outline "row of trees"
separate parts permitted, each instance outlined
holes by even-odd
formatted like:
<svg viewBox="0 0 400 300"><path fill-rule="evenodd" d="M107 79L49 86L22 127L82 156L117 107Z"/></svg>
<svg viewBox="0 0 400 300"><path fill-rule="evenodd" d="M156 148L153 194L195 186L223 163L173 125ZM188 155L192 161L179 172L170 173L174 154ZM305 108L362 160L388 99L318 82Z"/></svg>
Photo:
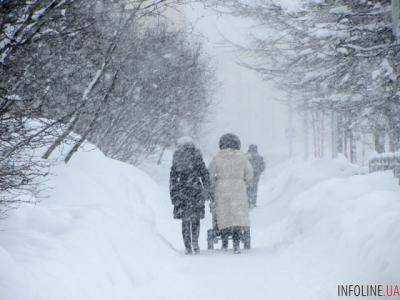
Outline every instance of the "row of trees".
<svg viewBox="0 0 400 300"><path fill-rule="evenodd" d="M166 6L180 3L178 1L116 0L27 0L23 1L0 1L0 211L18 201L29 201L29 198L19 196L37 192L40 187L40 179L47 174L45 166L54 151L62 144L70 144L64 159L67 163L85 140L89 140L101 148L107 155L132 163L136 163L172 144L184 133L198 134L205 119L211 104L211 87L214 75L200 42L190 38L188 33L159 20Z"/></svg>
<svg viewBox="0 0 400 300"><path fill-rule="evenodd" d="M256 23L252 38L253 42L248 46L235 45L244 55L241 64L260 73L264 79L273 82L278 88L287 92L288 104L304 118L305 156L309 156L309 141L313 144L314 156L323 157L328 140L334 157L341 152L354 163L360 155L357 146L373 137L375 152L395 151L399 149L400 126L399 111L400 106L398 85L400 44L396 40L392 30L391 5L390 0L358 0L346 1L338 0L306 1L301 8L291 9L271 0L263 1L224 0L213 3L223 12L249 18ZM331 139L325 137L327 132L331 133Z"/></svg>

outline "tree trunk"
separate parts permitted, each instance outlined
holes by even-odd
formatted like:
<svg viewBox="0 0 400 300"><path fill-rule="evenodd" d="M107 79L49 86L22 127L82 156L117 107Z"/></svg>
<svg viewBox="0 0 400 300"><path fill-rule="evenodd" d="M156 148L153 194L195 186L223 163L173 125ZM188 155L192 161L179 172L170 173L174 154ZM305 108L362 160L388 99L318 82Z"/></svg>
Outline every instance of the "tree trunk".
<svg viewBox="0 0 400 300"><path fill-rule="evenodd" d="M291 158L293 155L294 130L293 123L293 105L291 101L289 99L288 108L288 133L289 151L289 157Z"/></svg>
<svg viewBox="0 0 400 300"><path fill-rule="evenodd" d="M392 24L393 32L397 39L400 40L400 2L396 0L392 0L391 2L392 6Z"/></svg>
<svg viewBox="0 0 400 300"><path fill-rule="evenodd" d="M88 99L90 95L93 90L98 84L105 71L105 70L110 58L106 56L100 69L96 73L91 81L83 92L80 106L75 113L72 118L72 120L66 130L56 140L49 148L43 156L44 159L48 159L53 151L71 134L80 118L81 114L85 107ZM107 56L111 54L113 50L113 45L110 45Z"/></svg>
<svg viewBox="0 0 400 300"><path fill-rule="evenodd" d="M394 139L395 143L395 152L398 152L400 149L400 132L398 127L396 125L393 130Z"/></svg>
<svg viewBox="0 0 400 300"><path fill-rule="evenodd" d="M350 162L354 164L357 163L357 153L356 142L354 134L354 130L352 129L350 129L349 132L349 140Z"/></svg>
<svg viewBox="0 0 400 300"><path fill-rule="evenodd" d="M346 128L344 131L344 154L347 159L351 158L349 156L349 137L350 129Z"/></svg>
<svg viewBox="0 0 400 300"><path fill-rule="evenodd" d="M60 136L58 136L56 140L53 143L48 149L42 157L44 159L49 159L49 158L52 153L57 147L61 145L61 144L72 132L78 121L80 117L80 113L77 113L77 112L73 115L72 120L69 124L69 125Z"/></svg>
<svg viewBox="0 0 400 300"><path fill-rule="evenodd" d="M363 133L361 137L362 145L362 166L365 166L366 158L366 151L367 153L366 144L366 135L364 134Z"/></svg>
<svg viewBox="0 0 400 300"><path fill-rule="evenodd" d="M399 148L399 136L397 127L393 119L390 119L389 122L389 131L388 135L389 139L389 151L392 152L397 152Z"/></svg>
<svg viewBox="0 0 400 300"><path fill-rule="evenodd" d="M320 147L319 145L320 150L319 157L322 158L325 156L325 117L324 112L320 112L319 116L320 130L319 134L320 138Z"/></svg>
<svg viewBox="0 0 400 300"><path fill-rule="evenodd" d="M378 153L384 153L385 151L385 138L384 131L379 129L376 129L374 133L374 141L375 151Z"/></svg>
<svg viewBox="0 0 400 300"><path fill-rule="evenodd" d="M309 116L307 111L304 111L303 116L303 122L304 140L304 160L308 160L309 158L309 123L308 116Z"/></svg>
<svg viewBox="0 0 400 300"><path fill-rule="evenodd" d="M318 148L317 131L317 125L315 113L313 111L312 116L312 122L313 140L313 148L314 158L317 158L318 156Z"/></svg>
<svg viewBox="0 0 400 300"><path fill-rule="evenodd" d="M74 154L75 154L86 139L90 131L87 131L84 135L83 134L79 140L68 153L64 160L65 163L68 163Z"/></svg>
<svg viewBox="0 0 400 300"><path fill-rule="evenodd" d="M397 148L395 139L395 135L393 131L390 131L388 135L389 141L389 152L396 152L396 148Z"/></svg>
<svg viewBox="0 0 400 300"><path fill-rule="evenodd" d="M332 157L333 159L338 157L338 153L337 136L337 117L335 112L333 111L331 111L331 151Z"/></svg>
<svg viewBox="0 0 400 300"><path fill-rule="evenodd" d="M69 152L66 157L64 161L68 163L72 157L78 150L87 138L90 133L91 133L95 126L102 110L106 105L108 101L109 97L111 93L114 88L116 80L118 75L118 71L116 71L112 79L112 83L111 84L98 107L94 116L92 120L83 134L79 140Z"/></svg>
<svg viewBox="0 0 400 300"><path fill-rule="evenodd" d="M341 115L337 115L336 122L336 145L337 153L340 154L344 155L344 143L343 124L343 118Z"/></svg>

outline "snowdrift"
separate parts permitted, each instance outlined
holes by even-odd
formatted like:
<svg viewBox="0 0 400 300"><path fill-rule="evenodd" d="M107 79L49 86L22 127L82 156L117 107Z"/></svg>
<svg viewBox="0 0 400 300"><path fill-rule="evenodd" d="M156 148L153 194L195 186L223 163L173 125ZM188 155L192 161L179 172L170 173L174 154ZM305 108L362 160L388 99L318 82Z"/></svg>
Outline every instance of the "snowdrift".
<svg viewBox="0 0 400 300"><path fill-rule="evenodd" d="M256 239L265 241L267 245L277 247L281 255L292 264L291 269L300 274L317 273L314 283L310 283L310 288L328 286L320 295L320 299L335 299L334 285L345 283L390 283L398 281L398 273L400 246L400 227L398 226L400 218L400 188L390 171L363 175L363 170L356 166L350 164L344 159L296 163L292 162L277 166L268 176L262 189L263 201L262 211L256 213L256 218L262 216L264 221L257 223L265 228Z"/></svg>
<svg viewBox="0 0 400 300"><path fill-rule="evenodd" d="M168 165L155 172L161 187L143 172L129 165L107 158L98 149L90 151L80 150L68 165L59 164L53 168L48 184L48 196L36 205L26 205L12 212L8 218L0 221L0 300L41 300L178 299L192 300L209 299L275 299L324 300L337 299L336 286L343 283L365 284L372 283L392 283L397 281L400 249L400 189L390 172L363 174L363 170L343 160L325 160L306 162L290 161L269 169L260 184L259 207L251 212L253 249L240 255L218 251L204 251L198 257L184 257L178 222L173 222L167 190ZM211 225L209 217L202 223L201 242L202 249L206 248L206 229Z"/></svg>
<svg viewBox="0 0 400 300"><path fill-rule="evenodd" d="M171 256L177 255L157 234L154 215L149 203L162 201L157 184L144 173L129 165L107 158L98 150L80 151L67 166L62 163L52 169L52 175L48 183L47 197L37 205L24 206L12 212L7 219L0 222L0 300L20 300L97 299L132 299L132 293L135 289L136 299L145 299L144 293L148 293L149 286L168 286L169 280L180 281L179 275L171 277L173 266Z"/></svg>

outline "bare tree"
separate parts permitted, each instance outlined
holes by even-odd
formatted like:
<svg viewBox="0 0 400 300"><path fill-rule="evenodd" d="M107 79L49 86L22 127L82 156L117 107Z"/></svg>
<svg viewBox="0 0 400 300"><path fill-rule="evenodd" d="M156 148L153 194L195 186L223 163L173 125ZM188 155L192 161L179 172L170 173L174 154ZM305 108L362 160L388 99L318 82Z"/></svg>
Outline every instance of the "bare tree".
<svg viewBox="0 0 400 300"><path fill-rule="evenodd" d="M331 124L331 130L336 132L336 143L338 152L347 155L354 162L357 157L357 138L359 130L371 134L378 128L383 128L383 135L390 135L391 150L398 150L397 140L400 130L398 118L398 70L400 47L393 34L390 4L390 0L374 1L313 1L305 2L304 6L296 11L289 11L276 1L260 1L224 0L211 2L213 6L223 12L250 19L258 25L252 44L245 46L234 45L238 51L245 52L248 59L240 64L259 73L264 79L272 82L279 88L294 96L290 97L300 113L303 109L321 112L328 115L332 113L336 116ZM309 103L304 105L304 98Z"/></svg>
<svg viewBox="0 0 400 300"><path fill-rule="evenodd" d="M28 199L16 196L24 193L35 194L40 188L40 178L46 175L48 162L39 157L49 158L56 148L67 141L72 146L64 159L68 162L87 138L101 147L108 155L133 163L172 144L181 131L181 123L186 121L191 131L198 132L205 119L212 99L210 89L213 72L201 48L201 43L190 39L186 33L170 29L154 20L167 6L181 4L179 0L111 0L29 0L23 1L0 1L0 123L1 211L5 204Z"/></svg>

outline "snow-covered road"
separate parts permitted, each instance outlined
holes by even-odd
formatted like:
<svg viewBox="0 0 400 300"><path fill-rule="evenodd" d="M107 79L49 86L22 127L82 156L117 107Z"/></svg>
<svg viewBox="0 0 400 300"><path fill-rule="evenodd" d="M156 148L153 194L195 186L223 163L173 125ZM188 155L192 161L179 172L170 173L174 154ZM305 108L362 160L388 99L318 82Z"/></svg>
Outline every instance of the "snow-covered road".
<svg viewBox="0 0 400 300"><path fill-rule="evenodd" d="M200 255L192 256L184 256L182 242L180 238L179 224L175 224L168 229L163 228L164 235L171 241L175 248L180 249L177 262L178 270L186 277L184 282L173 284L168 291L163 291L165 298L157 296L153 299L172 299L176 295L186 295L183 299L327 299L321 297L323 291L317 290L322 284L319 280L323 280L316 270L305 268L304 261L295 253L284 255L283 250L289 246L289 242L273 243L268 234L268 230L273 230L265 213L267 208L263 207L253 212L253 236L254 248L250 251L245 251L238 255L233 254L232 249L227 253L218 249L211 251L203 250ZM208 220L202 224L202 235L201 239L202 249L206 248L206 238L205 233L210 224ZM154 298L149 295L149 300ZM335 292L334 288L331 292Z"/></svg>
<svg viewBox="0 0 400 300"><path fill-rule="evenodd" d="M389 172L384 174L357 175L361 169L339 160L327 161L302 162L281 164L268 172L261 182L258 208L252 211L252 229L253 249L238 255L217 250L211 251L203 250L201 255L184 257L179 223L171 221L171 210L166 196L166 206L162 209L158 208L158 229L162 236L172 244L175 249L180 249L177 264L180 271L185 277L185 283L172 285L169 296L184 294L186 299L337 299L337 285L350 282L360 283L379 282L392 282L396 280L396 269L399 261L395 254L400 248L400 242L391 238L400 233L396 226L400 216L400 191ZM210 215L202 224L201 248L206 249L206 230L211 227Z"/></svg>
<svg viewBox="0 0 400 300"><path fill-rule="evenodd" d="M12 212L8 219L1 221L0 246L0 300L73 300L148 299L222 300L249 299L286 299L323 300L336 299L336 285L342 283L395 282L400 261L398 254L400 250L400 190L389 172L358 176L359 169L344 161L287 162L269 170L260 185L259 207L252 212L252 229L253 249L238 255L228 252L206 250L206 231L210 226L210 216L202 224L201 245L203 250L199 256L184 256L179 223L172 219L172 209L164 180L160 180L161 187L144 173L128 165L106 158L97 150L89 152L81 151L68 166L61 165L52 170L56 174L49 183L55 188L49 192L49 197L36 206L26 206Z"/></svg>

